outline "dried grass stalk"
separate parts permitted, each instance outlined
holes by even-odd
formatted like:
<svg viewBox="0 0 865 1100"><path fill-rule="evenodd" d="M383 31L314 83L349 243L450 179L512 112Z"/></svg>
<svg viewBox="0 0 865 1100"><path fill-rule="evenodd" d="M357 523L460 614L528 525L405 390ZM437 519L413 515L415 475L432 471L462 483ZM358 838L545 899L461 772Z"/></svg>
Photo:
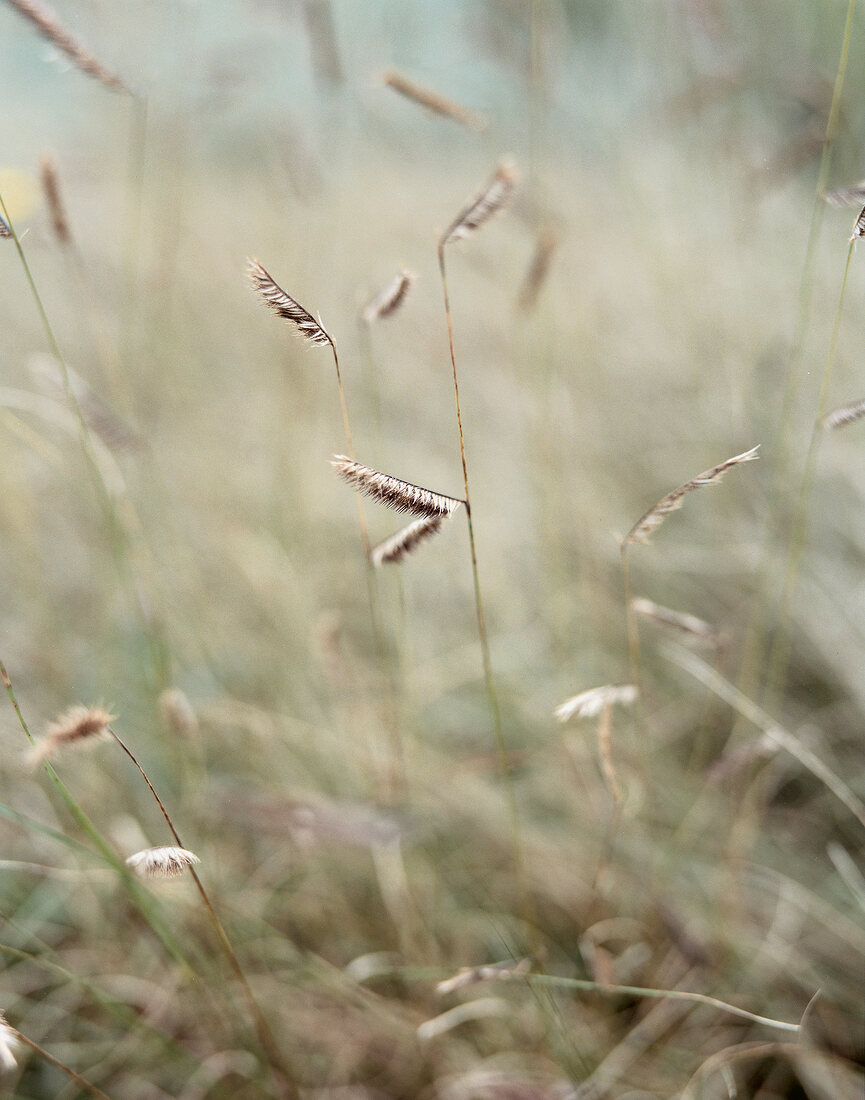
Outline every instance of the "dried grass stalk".
<svg viewBox="0 0 865 1100"><path fill-rule="evenodd" d="M468 236L479 228L505 206L516 186L518 178L515 167L510 161L503 161L498 167L494 175L475 197L467 203L442 236L440 243L441 249L448 244Z"/></svg>
<svg viewBox="0 0 865 1100"><path fill-rule="evenodd" d="M401 480L358 463L345 456L336 455L331 462L339 475L359 492L377 500L393 510L429 518L450 516L462 501Z"/></svg>
<svg viewBox="0 0 865 1100"><path fill-rule="evenodd" d="M635 613L682 633L716 645L722 640L722 633L710 624L696 616L659 605L645 598L635 598L632 602L632 607Z"/></svg>
<svg viewBox="0 0 865 1100"><path fill-rule="evenodd" d="M408 293L415 278L415 274L403 267L389 284L364 307L361 314L362 321L369 325L394 313L402 304Z"/></svg>
<svg viewBox="0 0 865 1100"><path fill-rule="evenodd" d="M608 697L602 708L597 732L599 753L602 773L613 801L618 806L621 802L621 793L612 753L612 700Z"/></svg>
<svg viewBox="0 0 865 1100"><path fill-rule="evenodd" d="M313 346L333 345L333 341L320 323L294 299L277 284L263 266L255 259L249 258L247 262L247 274L253 287L265 304L278 316L290 321L295 327L299 335Z"/></svg>
<svg viewBox="0 0 865 1100"><path fill-rule="evenodd" d="M475 967L463 967L458 970L457 974L450 978L439 982L436 986L436 993L441 996L476 983L492 980L508 980L527 975L531 970L533 961L529 956L518 959L511 959L496 963L483 965Z"/></svg>
<svg viewBox="0 0 865 1100"><path fill-rule="evenodd" d="M52 355L37 353L27 362L33 380L54 399L76 411L75 406L86 424L97 434L109 451L133 450L141 445L141 439L125 421L93 391L87 382L73 368L66 366L66 379L59 363Z"/></svg>
<svg viewBox="0 0 865 1100"><path fill-rule="evenodd" d="M836 409L824 416L821 423L824 429L833 430L840 428L855 422L865 417L865 397L856 402Z"/></svg>
<svg viewBox="0 0 865 1100"><path fill-rule="evenodd" d="M0 217L0 239L12 239L12 234L11 229L1 215Z"/></svg>
<svg viewBox="0 0 865 1100"><path fill-rule="evenodd" d="M636 543L647 543L650 537L670 513L682 507L684 497L694 490L720 481L726 471L734 466L757 458L758 445L748 451L733 457L710 469L699 474L661 499L639 520L625 537L624 546Z"/></svg>
<svg viewBox="0 0 865 1100"><path fill-rule="evenodd" d="M854 241L859 238L865 237L865 207L864 205L854 225L854 226L850 241Z"/></svg>
<svg viewBox="0 0 865 1100"><path fill-rule="evenodd" d="M384 564L397 563L413 551L423 542L435 535L442 527L445 517L441 515L428 516L414 521L377 545L370 551L370 560L374 566L379 567Z"/></svg>
<svg viewBox="0 0 865 1100"><path fill-rule="evenodd" d="M117 718L100 707L85 707L80 705L71 708L50 724L42 741L32 749L28 755L28 762L35 766L56 752L71 747L90 747L102 741L111 739L110 724Z"/></svg>
<svg viewBox="0 0 865 1100"><path fill-rule="evenodd" d="M0 1013L0 1073L12 1071L17 1067L15 1051L19 1043L16 1033L6 1020L4 1016Z"/></svg>
<svg viewBox="0 0 865 1100"><path fill-rule="evenodd" d="M535 306L541 289L547 277L557 242L556 234L548 226L539 232L535 250L521 289L518 301L519 308L525 312L531 311Z"/></svg>
<svg viewBox="0 0 865 1100"><path fill-rule="evenodd" d="M824 193L823 199L833 205L840 206L861 206L865 201L865 181L862 181L849 187L834 190Z"/></svg>
<svg viewBox="0 0 865 1100"><path fill-rule="evenodd" d="M40 161L41 175L41 180L55 235L62 246L68 246L73 242L60 192L59 181L56 164L51 156L43 156Z"/></svg>
<svg viewBox="0 0 865 1100"><path fill-rule="evenodd" d="M383 82L404 96L439 115L450 118L477 132L484 130L489 121L483 114L464 107L455 101L432 90L419 85L402 75L393 71L388 71L383 74Z"/></svg>
<svg viewBox="0 0 865 1100"><path fill-rule="evenodd" d="M41 35L50 41L72 61L74 65L87 74L94 77L109 88L131 94L131 89L115 74L103 65L64 28L60 25L51 11L33 0L8 0L9 4L35 25Z"/></svg>
<svg viewBox="0 0 865 1100"><path fill-rule="evenodd" d="M638 694L638 688L632 684L607 685L586 690L568 700L555 709L554 714L558 721L564 723L573 718L589 718L596 717L602 713L605 707L615 704L630 705L634 703Z"/></svg>
<svg viewBox="0 0 865 1100"><path fill-rule="evenodd" d="M126 862L129 867L138 877L146 879L168 879L178 877L188 868L201 862L198 856L190 851L180 847L167 846L145 849L129 857Z"/></svg>

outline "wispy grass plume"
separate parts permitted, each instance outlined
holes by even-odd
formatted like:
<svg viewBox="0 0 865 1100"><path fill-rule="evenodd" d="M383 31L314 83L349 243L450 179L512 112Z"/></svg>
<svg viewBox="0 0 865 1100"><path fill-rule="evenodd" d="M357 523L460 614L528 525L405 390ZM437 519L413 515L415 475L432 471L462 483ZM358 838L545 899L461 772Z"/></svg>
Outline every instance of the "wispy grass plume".
<svg viewBox="0 0 865 1100"><path fill-rule="evenodd" d="M58 22L55 16L47 7L32 0L8 0L9 4L35 25L41 35L52 43L69 58L78 69L95 78L104 85L114 90L132 94L131 90L123 80L104 65Z"/></svg>
<svg viewBox="0 0 865 1100"><path fill-rule="evenodd" d="M2 216L0 216L0 239L12 239L12 233L10 228Z"/></svg>
<svg viewBox="0 0 865 1100"><path fill-rule="evenodd" d="M862 181L849 187L832 190L824 193L823 198L832 205L841 206L862 206L865 201L865 181Z"/></svg>
<svg viewBox="0 0 865 1100"><path fill-rule="evenodd" d="M863 237L865 237L865 207L864 205L854 225L850 240L851 242Z"/></svg>
<svg viewBox="0 0 865 1100"><path fill-rule="evenodd" d="M575 718L579 719L597 717L607 705L632 705L638 697L638 690L635 684L622 684L620 685L606 685L586 690L569 699L557 707L554 712L555 719L563 723Z"/></svg>
<svg viewBox="0 0 865 1100"><path fill-rule="evenodd" d="M36 745L28 755L28 761L35 766L58 752L68 748L90 747L100 742L111 740L110 723L116 718L101 707L74 706L50 724L43 740Z"/></svg>
<svg viewBox="0 0 865 1100"><path fill-rule="evenodd" d="M642 516L623 539L626 546L636 543L646 543L668 515L682 507L685 497L694 490L719 482L727 471L736 465L757 459L759 444L748 451L728 459L716 466L699 474L694 478L667 494Z"/></svg>
<svg viewBox="0 0 865 1100"><path fill-rule="evenodd" d="M333 346L333 341L320 322L284 290L276 282L263 266L255 259L249 258L247 264L247 274L254 288L266 305L278 316L291 322L300 337L313 346Z"/></svg>
<svg viewBox="0 0 865 1100"><path fill-rule="evenodd" d="M384 73L382 78L384 83L407 98L441 116L451 118L472 130L480 132L487 127L488 121L485 115L465 107L452 99L428 88L423 87L401 74L391 70Z"/></svg>
<svg viewBox="0 0 865 1100"><path fill-rule="evenodd" d="M394 511L408 513L427 518L441 518L449 516L464 501L412 484L358 463L345 456L336 455L331 463L339 475L359 492L377 500Z"/></svg>
<svg viewBox="0 0 865 1100"><path fill-rule="evenodd" d="M149 848L138 852L127 858L126 863L137 876L144 879L168 879L178 877L194 864L200 863L199 857L190 851L180 847L164 846Z"/></svg>

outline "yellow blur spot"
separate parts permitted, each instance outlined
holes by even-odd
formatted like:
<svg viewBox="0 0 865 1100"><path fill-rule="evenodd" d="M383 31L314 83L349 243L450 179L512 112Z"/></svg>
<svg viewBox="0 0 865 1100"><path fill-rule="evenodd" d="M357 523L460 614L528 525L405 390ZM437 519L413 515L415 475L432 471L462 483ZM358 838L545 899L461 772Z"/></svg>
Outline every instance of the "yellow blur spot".
<svg viewBox="0 0 865 1100"><path fill-rule="evenodd" d="M41 201L40 189L37 178L34 174L15 168L0 168L0 194L13 223L25 221L30 217Z"/></svg>

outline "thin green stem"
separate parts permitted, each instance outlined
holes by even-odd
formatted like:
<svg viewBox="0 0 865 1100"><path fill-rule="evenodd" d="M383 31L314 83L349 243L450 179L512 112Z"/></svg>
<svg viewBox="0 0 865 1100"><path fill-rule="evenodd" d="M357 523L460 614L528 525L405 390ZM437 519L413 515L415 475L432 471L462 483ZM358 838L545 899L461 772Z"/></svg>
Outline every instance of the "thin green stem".
<svg viewBox="0 0 865 1100"><path fill-rule="evenodd" d="M10 1028L19 1042L27 1046L43 1059L66 1075L87 1093L102 1100L111 1100L106 1094L90 1082L48 1052L37 1043L16 1029Z"/></svg>
<svg viewBox="0 0 865 1100"><path fill-rule="evenodd" d="M784 526L786 498L783 488L789 476L793 452L791 425L797 395L800 391L800 368L810 321L816 256L824 210L823 194L829 177L852 33L852 24L856 0L849 0L840 55L826 127L799 291L795 328L790 350L783 395L772 447L775 461L756 583L756 596L745 634L739 684L749 694L756 688L767 647L772 581L776 575L777 547Z"/></svg>
<svg viewBox="0 0 865 1100"><path fill-rule="evenodd" d="M500 773L507 793L511 817L514 857L519 892L527 914L529 907L528 891L525 876L525 860L522 841L520 817L513 778L508 761L500 709L492 668L486 623L481 592L469 488L466 457L450 305L445 266L444 242L438 245L438 257L443 293L457 417L461 461L464 480L464 498L470 549L477 621L485 681L492 715Z"/></svg>
<svg viewBox="0 0 865 1100"><path fill-rule="evenodd" d="M807 536L809 508L820 442L823 434L822 421L827 409L850 268L856 238L850 241L827 355L823 371L820 390L805 463L797 497L786 559L776 627L767 659L766 686L771 704L782 687L791 648L791 610Z"/></svg>

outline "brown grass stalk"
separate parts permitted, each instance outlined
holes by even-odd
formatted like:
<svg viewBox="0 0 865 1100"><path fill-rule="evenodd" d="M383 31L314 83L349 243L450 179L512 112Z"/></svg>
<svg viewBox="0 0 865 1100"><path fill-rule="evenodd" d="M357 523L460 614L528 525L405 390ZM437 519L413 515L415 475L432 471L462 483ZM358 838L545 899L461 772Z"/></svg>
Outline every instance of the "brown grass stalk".
<svg viewBox="0 0 865 1100"><path fill-rule="evenodd" d="M122 79L105 66L91 53L67 30L59 23L53 13L45 6L32 0L8 0L8 3L26 18L32 22L42 36L51 42L72 61L77 68L101 82L104 86L132 95L131 90Z"/></svg>
<svg viewBox="0 0 865 1100"><path fill-rule="evenodd" d="M430 89L419 85L401 74L389 69L382 78L385 85L436 114L456 121L472 130L479 132L485 129L489 123L486 116L479 112L467 108L450 98Z"/></svg>

